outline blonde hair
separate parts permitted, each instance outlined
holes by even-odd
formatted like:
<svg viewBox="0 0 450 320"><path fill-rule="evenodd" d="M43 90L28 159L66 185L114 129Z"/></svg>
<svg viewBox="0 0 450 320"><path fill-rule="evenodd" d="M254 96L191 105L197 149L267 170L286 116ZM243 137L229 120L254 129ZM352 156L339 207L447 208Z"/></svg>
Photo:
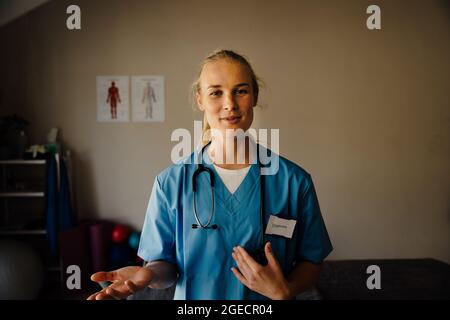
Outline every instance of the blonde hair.
<svg viewBox="0 0 450 320"><path fill-rule="evenodd" d="M255 106L258 101L260 83L260 79L256 75L247 59L243 56L231 50L217 49L206 57L201 64L199 72L197 78L193 83L191 89L191 98L193 102L196 101L196 97L199 92L200 94L200 77L203 69L206 64L210 62L217 61L221 59L228 59L242 64L248 68L250 75L252 84ZM202 136L202 146L206 145L211 139L210 130L211 129L205 114L203 119Z"/></svg>

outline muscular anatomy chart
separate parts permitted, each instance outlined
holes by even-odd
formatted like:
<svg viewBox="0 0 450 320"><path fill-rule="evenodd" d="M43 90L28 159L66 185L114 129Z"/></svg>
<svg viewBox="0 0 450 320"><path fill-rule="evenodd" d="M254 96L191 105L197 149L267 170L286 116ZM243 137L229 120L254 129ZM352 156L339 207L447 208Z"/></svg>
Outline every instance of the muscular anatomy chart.
<svg viewBox="0 0 450 320"><path fill-rule="evenodd" d="M129 76L97 76L97 122L129 122Z"/></svg>

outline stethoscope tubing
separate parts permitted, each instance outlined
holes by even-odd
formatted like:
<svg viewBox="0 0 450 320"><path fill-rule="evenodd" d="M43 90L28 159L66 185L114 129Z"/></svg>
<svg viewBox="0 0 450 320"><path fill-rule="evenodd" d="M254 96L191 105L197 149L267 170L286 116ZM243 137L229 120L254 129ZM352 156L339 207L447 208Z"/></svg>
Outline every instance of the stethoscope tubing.
<svg viewBox="0 0 450 320"><path fill-rule="evenodd" d="M193 195L193 208L194 214L197 224L193 224L192 227L194 229L200 228L201 229L216 229L219 227L215 224L210 227L212 220L215 213L214 182L214 174L211 169L207 168L201 164L202 159L201 159L204 149L212 142L210 142L202 147L199 153L199 158L197 164L197 168L194 172L192 179ZM206 171L209 175L210 179L211 191L212 207L212 211L206 224L202 224L198 215L197 208L196 198L197 188L197 177L202 171ZM263 233L264 235L264 181L263 176L260 172L260 215L261 233L260 238L262 244L264 239ZM262 165L259 160L259 154L256 160L261 170ZM258 152L259 150L259 144L258 146Z"/></svg>

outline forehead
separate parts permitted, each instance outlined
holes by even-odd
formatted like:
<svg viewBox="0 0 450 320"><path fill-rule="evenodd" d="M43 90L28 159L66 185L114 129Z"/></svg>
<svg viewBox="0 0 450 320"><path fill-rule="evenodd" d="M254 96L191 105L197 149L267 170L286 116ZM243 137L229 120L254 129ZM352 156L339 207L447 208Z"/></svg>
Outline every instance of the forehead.
<svg viewBox="0 0 450 320"><path fill-rule="evenodd" d="M251 75L249 70L246 66L239 62L233 61L229 59L220 59L220 60L208 62L204 66L200 76L200 82L202 86L218 85L225 86L232 86L236 84L244 82L251 83Z"/></svg>

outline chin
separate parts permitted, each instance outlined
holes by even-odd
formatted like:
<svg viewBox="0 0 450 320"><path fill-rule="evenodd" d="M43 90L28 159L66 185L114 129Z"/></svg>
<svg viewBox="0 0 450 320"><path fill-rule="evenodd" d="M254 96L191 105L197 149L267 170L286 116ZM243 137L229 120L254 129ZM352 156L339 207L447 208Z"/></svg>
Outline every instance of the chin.
<svg viewBox="0 0 450 320"><path fill-rule="evenodd" d="M230 126L225 128L225 134L230 136L236 136L235 131L240 129L241 130L243 131L241 132L246 132L247 130L247 129L240 126ZM226 131L227 129L228 131L228 132Z"/></svg>

